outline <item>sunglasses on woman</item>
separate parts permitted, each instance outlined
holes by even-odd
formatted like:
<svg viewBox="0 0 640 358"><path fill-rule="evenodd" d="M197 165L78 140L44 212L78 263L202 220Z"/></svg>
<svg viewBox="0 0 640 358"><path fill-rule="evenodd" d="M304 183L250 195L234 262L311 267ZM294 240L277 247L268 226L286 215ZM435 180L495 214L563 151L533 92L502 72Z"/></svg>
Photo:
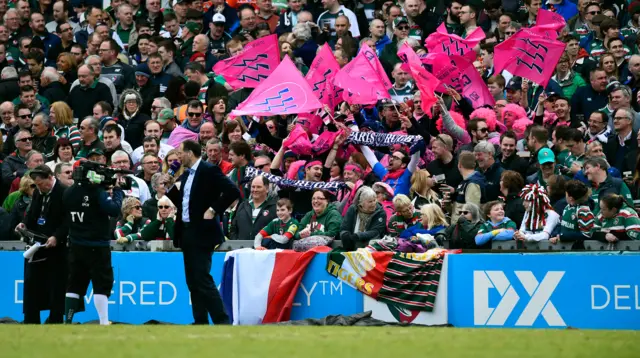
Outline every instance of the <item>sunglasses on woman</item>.
<svg viewBox="0 0 640 358"><path fill-rule="evenodd" d="M459 214L460 216L469 214L469 211L459 211Z"/></svg>
<svg viewBox="0 0 640 358"><path fill-rule="evenodd" d="M168 209L171 207L167 205L158 205L158 208L161 209Z"/></svg>

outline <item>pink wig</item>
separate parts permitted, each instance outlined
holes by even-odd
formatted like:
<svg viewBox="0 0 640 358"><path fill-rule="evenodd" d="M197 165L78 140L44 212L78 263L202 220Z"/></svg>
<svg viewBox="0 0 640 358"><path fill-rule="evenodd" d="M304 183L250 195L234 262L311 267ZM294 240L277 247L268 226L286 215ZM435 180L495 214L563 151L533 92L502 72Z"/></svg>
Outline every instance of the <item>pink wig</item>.
<svg viewBox="0 0 640 358"><path fill-rule="evenodd" d="M526 112L524 108L523 109L520 105L509 103L511 104L508 104L503 108L501 117L507 128L512 128L514 124L515 121L522 119L527 118ZM505 114L508 112L515 116L515 120L507 122L505 119Z"/></svg>
<svg viewBox="0 0 640 358"><path fill-rule="evenodd" d="M454 111L450 111L449 113L453 119L456 124L464 130L466 130L466 122L463 116L459 113ZM439 117L437 121L436 122L436 126L439 132L443 134L443 122L442 117Z"/></svg>
<svg viewBox="0 0 640 358"><path fill-rule="evenodd" d="M490 132L496 132L496 120L497 122L495 111L491 109L487 108L478 108L471 113L470 117L471 119L478 118L483 118L485 119Z"/></svg>
<svg viewBox="0 0 640 358"><path fill-rule="evenodd" d="M512 126L512 130L516 133L518 139L522 139L527 126L528 126L534 123L533 122L526 118L520 118L514 122Z"/></svg>

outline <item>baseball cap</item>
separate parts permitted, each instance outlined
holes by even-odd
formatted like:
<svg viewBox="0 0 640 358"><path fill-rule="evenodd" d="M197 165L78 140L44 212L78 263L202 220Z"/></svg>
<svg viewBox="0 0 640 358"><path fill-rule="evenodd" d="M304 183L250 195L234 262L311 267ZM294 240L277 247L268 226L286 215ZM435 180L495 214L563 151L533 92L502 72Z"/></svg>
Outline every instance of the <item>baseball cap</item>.
<svg viewBox="0 0 640 358"><path fill-rule="evenodd" d="M547 163L551 163L555 162L555 156L552 150L548 148L543 148L539 150L538 155L538 161L540 165Z"/></svg>
<svg viewBox="0 0 640 358"><path fill-rule="evenodd" d="M629 10L630 15L633 15L640 12L640 1L634 1L630 3L628 7L628 12Z"/></svg>
<svg viewBox="0 0 640 358"><path fill-rule="evenodd" d="M101 149L97 148L92 148L87 155L87 158L92 157L90 156L97 155L104 156L104 152Z"/></svg>
<svg viewBox="0 0 640 358"><path fill-rule="evenodd" d="M515 77L511 79L505 88L507 90L517 91L522 89L522 79L519 77Z"/></svg>
<svg viewBox="0 0 640 358"><path fill-rule="evenodd" d="M199 34L201 30L201 28L200 24L197 23L192 21L189 21L183 26L188 29L190 33L195 34Z"/></svg>
<svg viewBox="0 0 640 358"><path fill-rule="evenodd" d="M622 87L621 83L618 81L613 81L606 86L606 91L607 95L609 95L613 92L614 92L618 90Z"/></svg>
<svg viewBox="0 0 640 358"><path fill-rule="evenodd" d="M383 99L381 100L380 101L380 106L383 107L391 107L399 105L398 101L397 101L393 99Z"/></svg>
<svg viewBox="0 0 640 358"><path fill-rule="evenodd" d="M163 108L158 114L157 120L159 124L164 125L175 117L173 110L172 110L168 108Z"/></svg>
<svg viewBox="0 0 640 358"><path fill-rule="evenodd" d="M408 21L406 17L396 17L398 18L394 19L393 24L394 30L399 24L404 23L408 24Z"/></svg>
<svg viewBox="0 0 640 358"><path fill-rule="evenodd" d="M217 13L212 17L212 23L226 23L226 19L223 14Z"/></svg>

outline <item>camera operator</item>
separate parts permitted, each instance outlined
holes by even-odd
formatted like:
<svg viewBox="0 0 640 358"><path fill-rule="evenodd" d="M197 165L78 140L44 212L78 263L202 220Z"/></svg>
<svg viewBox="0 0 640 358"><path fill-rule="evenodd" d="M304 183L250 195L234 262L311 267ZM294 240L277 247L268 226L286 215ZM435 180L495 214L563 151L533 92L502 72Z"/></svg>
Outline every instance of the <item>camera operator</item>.
<svg viewBox="0 0 640 358"><path fill-rule="evenodd" d="M67 239L68 227L65 220L65 212L63 208L63 195L67 187L55 178L51 169L46 165L40 165L30 171L29 175L34 181L37 189L34 193L23 222L17 226L16 230L27 229L37 234L41 234L49 238L35 245L43 245L25 265L24 282L24 299L23 308L25 324L40 324L40 310L51 310L47 323L63 323L65 303L65 294L67 274Z"/></svg>
<svg viewBox="0 0 640 358"><path fill-rule="evenodd" d="M84 311L83 297L86 293L90 280L93 285L93 294L94 303L98 313L101 325L108 325L108 299L110 295L114 279L111 261L110 241L112 236L109 216L115 217L119 215L124 194L118 183L121 181L121 174L116 174L118 178L110 196L108 190L107 184L113 176L106 167L100 167L101 174L95 172L99 169L85 171L83 167L98 164L91 162L85 162L75 169L74 178L75 183L65 192L63 202L66 210L70 244L69 259L69 276L65 304L66 319L64 323L71 323L75 313Z"/></svg>

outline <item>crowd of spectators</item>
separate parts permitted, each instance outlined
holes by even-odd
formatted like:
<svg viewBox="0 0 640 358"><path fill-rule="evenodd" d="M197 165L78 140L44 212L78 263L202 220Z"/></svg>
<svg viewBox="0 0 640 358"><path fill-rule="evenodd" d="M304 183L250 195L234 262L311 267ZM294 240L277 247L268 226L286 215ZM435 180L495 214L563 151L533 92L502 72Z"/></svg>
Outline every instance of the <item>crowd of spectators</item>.
<svg viewBox="0 0 640 358"><path fill-rule="evenodd" d="M343 248L351 250L381 243L398 251L423 252L436 242L449 241L452 248L490 248L493 240L572 242L577 250L586 238L608 242L640 239L640 165L638 147L640 140L640 70L639 37L640 1L540 0L347 1L263 0L224 1L180 0L112 0L107 9L97 0L0 1L0 231L0 239L17 239L13 229L22 221L36 186L27 173L45 163L65 186L73 185L73 169L84 159L133 171L120 216L111 219L115 241L172 240L176 206L165 194L190 169L181 166L179 144L185 138L199 141L203 159L219 167L240 190L241 198L219 218L227 240L252 240L256 249L292 248L300 251L341 240ZM324 112L329 118L319 132L340 132L323 154L308 156L285 144L303 120L294 115L252 118L229 115L252 93L253 88L231 88L224 74L211 71L215 63L241 53L248 42L276 33L281 57L289 57L302 74L306 74L322 45L329 44L340 67L350 63L364 43L374 49L393 86L389 99L370 105L342 103ZM426 54L425 39L443 23L450 33L464 38L479 27L486 37L474 50L478 58L473 64L495 100L495 105L476 108L454 87L438 95L438 102L426 113L421 107L423 96L396 53L406 43L419 54ZM522 77L494 71L494 48L524 27L534 26L539 8L557 12L568 22L558 38L567 45L554 70L554 75L545 88ZM422 140L415 145L368 146L351 144L348 133L359 132L417 135ZM274 182L273 177L321 183L342 182L340 189L304 189ZM252 174L255 168L266 175Z"/></svg>

